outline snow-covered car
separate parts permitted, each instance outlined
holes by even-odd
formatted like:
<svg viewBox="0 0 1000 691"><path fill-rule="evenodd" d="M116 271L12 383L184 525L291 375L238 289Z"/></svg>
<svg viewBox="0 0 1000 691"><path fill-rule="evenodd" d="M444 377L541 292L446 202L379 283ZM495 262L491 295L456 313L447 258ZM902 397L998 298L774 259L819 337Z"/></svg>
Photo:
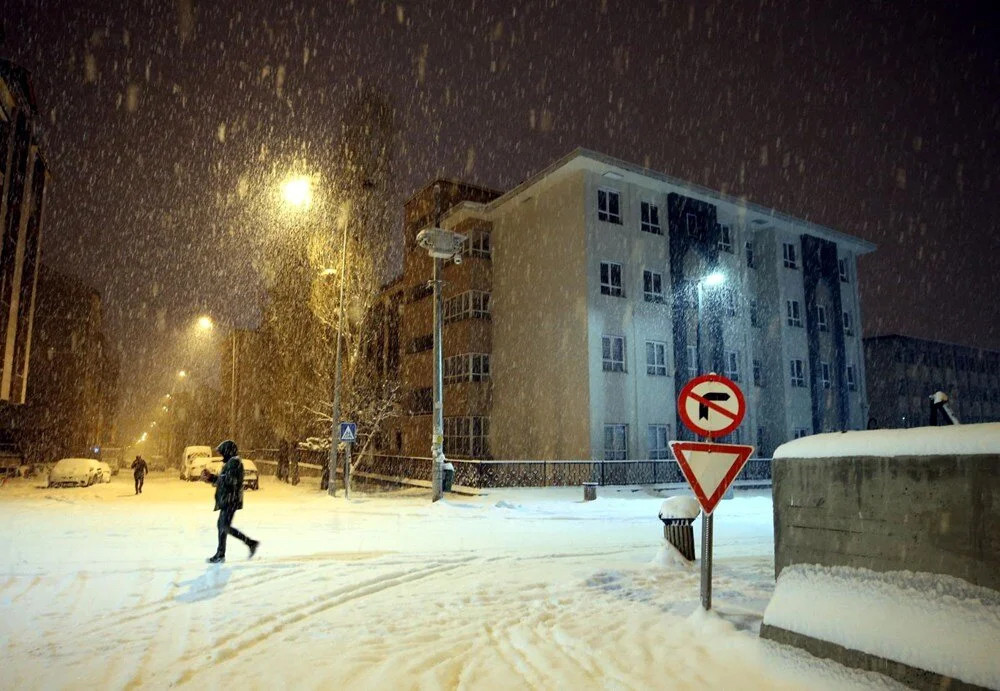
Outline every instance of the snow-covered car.
<svg viewBox="0 0 1000 691"><path fill-rule="evenodd" d="M259 490L259 472L256 466L252 460L242 459L244 470L244 474L243 487L247 489ZM201 478L208 482L212 482L220 474L225 461L220 457L215 457L209 460L209 461Z"/></svg>
<svg viewBox="0 0 1000 691"><path fill-rule="evenodd" d="M184 448L182 453L180 479L194 481L201 479L202 472L206 467L212 457L212 449L208 446L189 446Z"/></svg>
<svg viewBox="0 0 1000 691"><path fill-rule="evenodd" d="M110 482L111 476L110 466L91 458L66 458L58 461L49 472L48 487L67 486L89 486L99 482Z"/></svg>

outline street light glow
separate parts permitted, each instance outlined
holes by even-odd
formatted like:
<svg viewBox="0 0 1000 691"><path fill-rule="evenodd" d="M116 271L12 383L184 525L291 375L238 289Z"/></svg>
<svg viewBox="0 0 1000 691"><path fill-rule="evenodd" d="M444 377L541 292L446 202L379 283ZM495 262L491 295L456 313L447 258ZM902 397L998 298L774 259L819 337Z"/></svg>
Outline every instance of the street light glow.
<svg viewBox="0 0 1000 691"><path fill-rule="evenodd" d="M183 378L187 377L187 373L186 370L180 370L176 373L178 378ZM169 398L169 393L168 396Z"/></svg>
<svg viewBox="0 0 1000 691"><path fill-rule="evenodd" d="M282 183L281 188L282 197L286 203L292 206L304 209L308 209L311 205L312 201L312 183L309 177L303 176L291 176Z"/></svg>
<svg viewBox="0 0 1000 691"><path fill-rule="evenodd" d="M206 315L198 317L197 326L200 330L204 331L208 331L214 329L214 323L211 317Z"/></svg>
<svg viewBox="0 0 1000 691"><path fill-rule="evenodd" d="M726 277L724 273L717 271L708 275L703 279L703 283L707 286L716 286L725 283Z"/></svg>

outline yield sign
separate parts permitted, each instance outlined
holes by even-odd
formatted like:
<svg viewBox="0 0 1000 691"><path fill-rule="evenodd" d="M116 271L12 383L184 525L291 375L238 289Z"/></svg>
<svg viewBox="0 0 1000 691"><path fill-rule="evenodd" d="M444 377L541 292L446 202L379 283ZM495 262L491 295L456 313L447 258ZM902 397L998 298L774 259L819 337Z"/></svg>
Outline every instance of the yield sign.
<svg viewBox="0 0 1000 691"><path fill-rule="evenodd" d="M677 461L705 514L711 514L732 482L753 453L755 447L747 445L717 444L712 443L671 441L670 446Z"/></svg>
<svg viewBox="0 0 1000 691"><path fill-rule="evenodd" d="M678 398L678 411L683 423L697 435L710 438L725 436L737 428L745 415L746 405L744 397L738 386L727 378L713 373L690 380L683 388Z"/></svg>

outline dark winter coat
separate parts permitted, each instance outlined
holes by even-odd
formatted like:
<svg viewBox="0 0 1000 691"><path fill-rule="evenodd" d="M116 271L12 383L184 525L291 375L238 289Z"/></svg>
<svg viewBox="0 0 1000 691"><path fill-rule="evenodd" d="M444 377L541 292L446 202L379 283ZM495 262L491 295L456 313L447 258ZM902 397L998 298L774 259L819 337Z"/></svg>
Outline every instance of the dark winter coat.
<svg viewBox="0 0 1000 691"><path fill-rule="evenodd" d="M148 465L144 459L139 458L134 460L131 466L134 472L134 476L139 477L145 476L148 472Z"/></svg>
<svg viewBox="0 0 1000 691"><path fill-rule="evenodd" d="M243 508L243 489L244 471L242 461L238 456L233 456L226 461L214 483L216 487L215 496L215 511L223 509L238 510Z"/></svg>

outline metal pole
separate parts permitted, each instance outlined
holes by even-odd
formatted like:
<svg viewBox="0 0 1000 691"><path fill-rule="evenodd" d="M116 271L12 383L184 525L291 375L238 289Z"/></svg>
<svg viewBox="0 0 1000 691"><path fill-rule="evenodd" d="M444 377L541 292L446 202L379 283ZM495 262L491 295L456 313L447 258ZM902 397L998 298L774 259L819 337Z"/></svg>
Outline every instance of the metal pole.
<svg viewBox="0 0 1000 691"><path fill-rule="evenodd" d="M697 299L698 303L697 308L696 343L696 356L697 360L696 367L696 376L703 373L701 352L703 305L703 291L701 278L697 285Z"/></svg>
<svg viewBox="0 0 1000 691"><path fill-rule="evenodd" d="M351 442L347 442L345 446L346 453L345 454L344 479L345 489L345 498L350 500L350 495L351 481L350 477L351 469L351 453L353 444Z"/></svg>
<svg viewBox="0 0 1000 691"><path fill-rule="evenodd" d="M434 313L433 366L433 426L431 451L432 455L432 501L439 501L443 495L442 485L443 467L443 404L442 400L443 390L442 320L443 312L440 277L442 260L434 257L433 271Z"/></svg>
<svg viewBox="0 0 1000 691"><path fill-rule="evenodd" d="M236 384L237 368L237 356L236 331L234 326L232 334L232 345L231 400L230 423L230 439L235 440L236 434L236 402L237 388Z"/></svg>
<svg viewBox="0 0 1000 691"><path fill-rule="evenodd" d="M711 610L712 588L712 551L713 529L713 514L705 515L703 511L702 520L701 551L701 603L705 610Z"/></svg>
<svg viewBox="0 0 1000 691"><path fill-rule="evenodd" d="M334 396L331 420L331 440L329 457L328 495L336 497L336 486L335 479L338 453L340 405L341 391L341 366L342 332L344 317L344 297L346 277L347 231L348 222L345 217L343 224L343 233L340 275L340 284L336 347Z"/></svg>

